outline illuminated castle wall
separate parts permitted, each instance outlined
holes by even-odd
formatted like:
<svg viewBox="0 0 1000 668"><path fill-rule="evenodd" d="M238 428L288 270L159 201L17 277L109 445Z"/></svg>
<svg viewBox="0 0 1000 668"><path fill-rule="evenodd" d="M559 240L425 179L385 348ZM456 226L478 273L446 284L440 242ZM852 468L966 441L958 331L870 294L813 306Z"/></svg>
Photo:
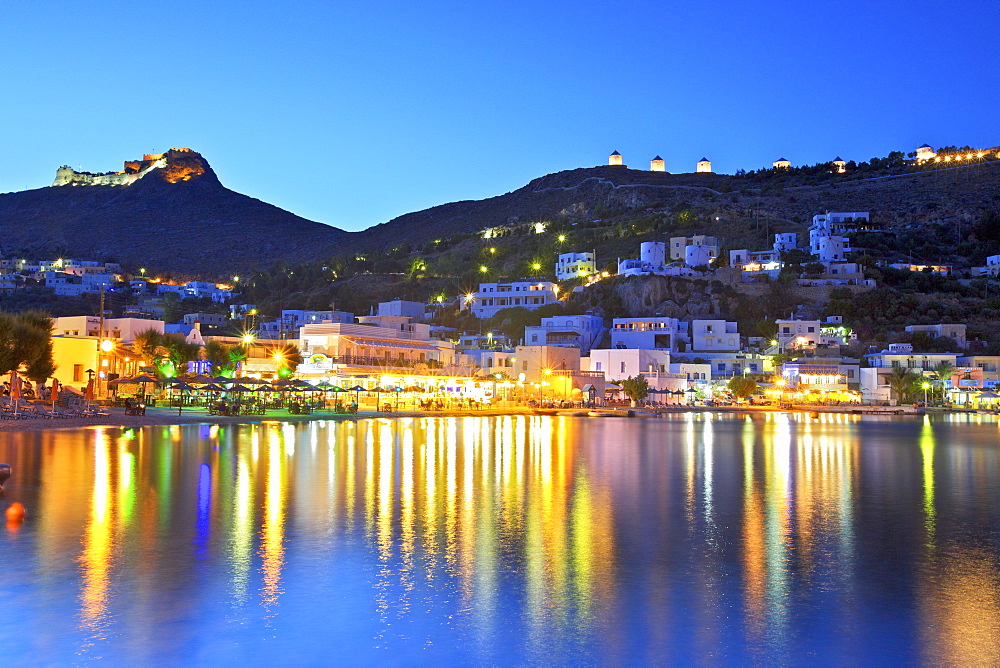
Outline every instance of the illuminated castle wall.
<svg viewBox="0 0 1000 668"><path fill-rule="evenodd" d="M102 173L79 172L66 165L58 167L53 186L127 186L140 179L154 169L163 168L168 168L168 158L189 157L180 154L199 155L190 149L189 148L171 149L165 154L144 154L142 160L124 161L123 171ZM203 169L191 168L186 166L182 169L186 174L195 172L203 174ZM182 175L176 179L172 180L188 180Z"/></svg>

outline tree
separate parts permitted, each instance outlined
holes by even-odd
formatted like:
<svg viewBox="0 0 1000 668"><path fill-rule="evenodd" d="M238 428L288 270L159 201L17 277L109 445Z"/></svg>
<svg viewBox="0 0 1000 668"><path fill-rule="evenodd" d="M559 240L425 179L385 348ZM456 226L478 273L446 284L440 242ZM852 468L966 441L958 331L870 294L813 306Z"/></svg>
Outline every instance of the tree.
<svg viewBox="0 0 1000 668"><path fill-rule="evenodd" d="M201 357L212 364L213 373L231 378L235 376L239 363L246 359L247 355L246 347L241 345L229 345L213 339L206 342L201 351Z"/></svg>
<svg viewBox="0 0 1000 668"><path fill-rule="evenodd" d="M944 401L945 386L947 381L950 381L956 370L956 366L947 361L941 361L932 369L937 378L937 382L940 386L942 401Z"/></svg>
<svg viewBox="0 0 1000 668"><path fill-rule="evenodd" d="M622 382L622 388L625 393L635 405L643 400L648 396L649 390L647 379L641 375L628 378Z"/></svg>
<svg viewBox="0 0 1000 668"><path fill-rule="evenodd" d="M939 381L943 382L951 379L956 369L955 365L947 361L940 361L933 369L933 370Z"/></svg>
<svg viewBox="0 0 1000 668"><path fill-rule="evenodd" d="M758 386L756 381L752 378L747 376L733 376L728 383L728 389L735 395L741 398L745 399L751 396L756 391Z"/></svg>
<svg viewBox="0 0 1000 668"><path fill-rule="evenodd" d="M0 313L0 375L11 374L15 372L22 373L32 380L38 382L44 382L55 369L52 354L51 327L51 319L47 314L37 311L27 311L19 314Z"/></svg>
<svg viewBox="0 0 1000 668"><path fill-rule="evenodd" d="M920 376L909 369L904 367L895 367L887 378L888 384L900 403L904 403L913 396L917 388Z"/></svg>
<svg viewBox="0 0 1000 668"><path fill-rule="evenodd" d="M135 354L148 364L153 364L157 358L156 352L162 342L162 333L153 328L138 332L135 336L132 345L132 349Z"/></svg>

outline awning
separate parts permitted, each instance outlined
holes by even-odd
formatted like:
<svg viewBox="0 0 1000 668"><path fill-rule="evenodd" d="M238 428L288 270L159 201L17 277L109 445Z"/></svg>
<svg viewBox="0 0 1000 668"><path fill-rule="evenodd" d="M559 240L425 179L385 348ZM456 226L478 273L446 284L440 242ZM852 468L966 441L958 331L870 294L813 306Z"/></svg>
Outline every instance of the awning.
<svg viewBox="0 0 1000 668"><path fill-rule="evenodd" d="M440 350L440 348L427 343L418 342L390 341L384 340L358 339L343 337L341 339L357 346L379 347L384 348L434 350Z"/></svg>

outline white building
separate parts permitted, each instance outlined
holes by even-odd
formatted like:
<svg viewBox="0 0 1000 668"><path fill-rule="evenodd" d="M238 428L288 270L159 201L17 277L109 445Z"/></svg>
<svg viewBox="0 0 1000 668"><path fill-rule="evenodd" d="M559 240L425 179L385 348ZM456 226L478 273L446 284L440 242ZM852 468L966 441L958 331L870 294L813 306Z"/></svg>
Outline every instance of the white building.
<svg viewBox="0 0 1000 668"><path fill-rule="evenodd" d="M355 319L353 314L336 310L313 310L287 309L281 311L281 316L276 320L260 323L258 327L261 336L272 339L281 339L294 338L301 327L307 324L336 323L353 323Z"/></svg>
<svg viewBox="0 0 1000 668"><path fill-rule="evenodd" d="M691 324L690 330L691 350L696 353L703 352L735 352L741 349L740 336L738 330L738 323L721 320L714 320L694 319Z"/></svg>
<svg viewBox="0 0 1000 668"><path fill-rule="evenodd" d="M793 250L797 247L797 233L779 233L775 235L775 240L773 246L774 250L779 252L787 252Z"/></svg>
<svg viewBox="0 0 1000 668"><path fill-rule="evenodd" d="M869 354L864 356L868 361L869 366L873 368L888 369L899 367L919 370L920 372L933 370L940 362L945 361L957 367L958 353L914 353L912 344L901 343L889 344L889 348L878 353Z"/></svg>
<svg viewBox="0 0 1000 668"><path fill-rule="evenodd" d="M603 373L608 380L619 381L641 374L666 374L670 372L671 357L668 350L630 349L592 349L589 358L583 358L582 363L589 364L589 370Z"/></svg>
<svg viewBox="0 0 1000 668"><path fill-rule="evenodd" d="M772 163L773 169L790 169L791 165L790 161L782 157Z"/></svg>
<svg viewBox="0 0 1000 668"><path fill-rule="evenodd" d="M541 319L540 325L526 327L524 341L527 346L569 346L578 348L583 356L587 354L593 346L598 344L605 330L602 318L592 315L572 315L568 316L557 316Z"/></svg>
<svg viewBox="0 0 1000 668"><path fill-rule="evenodd" d="M650 162L650 171L659 172L665 172L665 163L663 159L657 154Z"/></svg>
<svg viewBox="0 0 1000 668"><path fill-rule="evenodd" d="M685 246L685 265L690 268L703 267L709 268L718 256L718 247L700 244Z"/></svg>
<svg viewBox="0 0 1000 668"><path fill-rule="evenodd" d="M388 302L379 302L377 309L377 314L382 315L404 317L408 317L416 319L423 319L425 315L426 305L420 302L395 299ZM330 314L324 319L339 322L353 322L353 314L349 314L339 311L329 311L324 313ZM351 316L351 319L345 320L343 316Z"/></svg>
<svg viewBox="0 0 1000 668"><path fill-rule="evenodd" d="M350 377L351 381L367 387L380 384L380 377L388 375L425 376L429 369L444 371L450 375L465 375L469 370L456 368L456 352L454 343L430 338L430 325L410 324L407 319L390 316L363 316L372 322L355 324L332 322L302 325L299 329L299 344L304 362L298 366L298 373L305 376Z"/></svg>
<svg viewBox="0 0 1000 668"><path fill-rule="evenodd" d="M478 291L465 297L465 305L472 310L476 316L483 319L491 317L501 310L514 307L521 307L532 310L558 301L558 284L544 281L538 282L520 281L507 283L481 283Z"/></svg>
<svg viewBox="0 0 1000 668"><path fill-rule="evenodd" d="M719 248L719 243L717 238L705 235L696 235L691 237L674 237L670 238L669 256L671 260L682 260L686 259L686 247L694 245L702 246L706 246L711 250L710 257L713 258L718 256Z"/></svg>
<svg viewBox="0 0 1000 668"><path fill-rule="evenodd" d="M625 276L655 275L668 276L692 276L696 274L688 268L677 265L666 265L666 245L662 242L643 242L640 246L640 259L618 260L618 275Z"/></svg>
<svg viewBox="0 0 1000 668"><path fill-rule="evenodd" d="M688 324L675 318L663 317L650 317L648 318L615 318L612 323L611 333L611 348L620 349L628 348L650 350L664 350L672 352L680 352L682 343L686 343L688 336Z"/></svg>
<svg viewBox="0 0 1000 668"><path fill-rule="evenodd" d="M932 146L926 144L916 148L916 161L921 162L934 159L937 155Z"/></svg>
<svg viewBox="0 0 1000 668"><path fill-rule="evenodd" d="M813 217L813 221L811 229L828 229L830 233L835 234L853 231L865 226L869 223L870 217L870 212L829 212L822 214L818 214Z"/></svg>
<svg viewBox="0 0 1000 668"><path fill-rule="evenodd" d="M762 265L775 264L780 262L780 254L778 250L756 251L750 251L746 249L730 250L730 266L741 268L747 265Z"/></svg>
<svg viewBox="0 0 1000 668"><path fill-rule="evenodd" d="M127 345L133 342L136 334L152 329L160 333L164 332L164 321L157 320L134 318L105 318L101 328L101 318L94 316L70 316L52 318L52 336L107 338L116 340Z"/></svg>
<svg viewBox="0 0 1000 668"><path fill-rule="evenodd" d="M555 270L556 278L561 281L584 277L597 273L596 258L594 252L575 252L571 253L558 254Z"/></svg>
<svg viewBox="0 0 1000 668"><path fill-rule="evenodd" d="M623 163L623 159L621 154L617 151L613 151L610 155L608 160L608 164L612 166L621 166Z"/></svg>
<svg viewBox="0 0 1000 668"><path fill-rule="evenodd" d="M776 338L781 349L788 347L807 347L821 344L821 324L819 320L776 319L777 329Z"/></svg>
<svg viewBox="0 0 1000 668"><path fill-rule="evenodd" d="M711 163L707 158L703 157L700 161L697 162L696 169L696 173L712 173L712 167Z"/></svg>
<svg viewBox="0 0 1000 668"><path fill-rule="evenodd" d="M935 337L941 337L951 339L959 347L963 349L967 347L967 340L966 336L967 328L966 324L934 324L930 325L910 325L905 327L905 331L910 333L923 332Z"/></svg>

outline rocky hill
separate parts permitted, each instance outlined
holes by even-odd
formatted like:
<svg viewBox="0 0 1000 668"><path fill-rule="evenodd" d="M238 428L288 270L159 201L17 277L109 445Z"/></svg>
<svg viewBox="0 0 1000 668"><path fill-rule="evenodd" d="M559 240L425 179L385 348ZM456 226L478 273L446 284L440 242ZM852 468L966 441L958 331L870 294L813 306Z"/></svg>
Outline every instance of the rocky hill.
<svg viewBox="0 0 1000 668"><path fill-rule="evenodd" d="M125 163L124 171L99 175L75 172L66 167L59 169L56 186L0 195L0 249L5 255L22 254L31 257L75 256L83 258L106 259L182 274L220 276L270 265L277 259L318 260L335 252L336 245L351 235L344 231L300 217L272 205L225 188L203 156L187 149L173 149L163 154Z"/></svg>
<svg viewBox="0 0 1000 668"><path fill-rule="evenodd" d="M439 255L457 240L479 237L489 228L499 237L522 234L538 221L563 229L591 227L591 233L566 242L596 251L603 262L634 255L639 241L676 235L711 234L719 237L725 248L765 248L774 232L804 232L812 215L826 210L870 211L873 222L901 233L874 240L877 256L968 265L982 262L986 247L968 236L978 220L991 211L1000 211L1000 161L993 150L983 159L947 169L938 164L915 165L899 156L853 164L842 175L824 165L730 175L707 173L674 174L607 166L567 170L541 177L510 193L482 200L454 202L411 213L354 234L303 218L224 187L203 156L186 148L126 162L122 171L95 175L60 167L54 186L0 196L0 253L43 257L63 255L116 260L154 270L211 277L269 267L278 262L301 264L366 253L401 264L414 252L429 260L440 258L437 274L458 275L469 258ZM496 266L501 273L517 272L524 259L511 253L509 267ZM546 259L554 249L534 248L530 250ZM860 239L855 245L863 248L872 239Z"/></svg>
<svg viewBox="0 0 1000 668"><path fill-rule="evenodd" d="M352 248L391 246L402 241L420 245L430 238L540 221L558 220L580 222L619 216L624 221L637 215L690 213L695 222L723 222L735 239L743 237L748 225L759 226L765 220L771 232L796 231L814 215L824 211L870 211L874 222L889 227L935 223L960 225L973 222L988 211L1000 209L1000 160L994 159L956 168L909 168L876 170L848 175L831 173L808 177L780 171L752 177L705 173L675 174L633 170L611 166L570 170L544 176L513 192L484 200L455 202L404 215L371 228L350 241Z"/></svg>

